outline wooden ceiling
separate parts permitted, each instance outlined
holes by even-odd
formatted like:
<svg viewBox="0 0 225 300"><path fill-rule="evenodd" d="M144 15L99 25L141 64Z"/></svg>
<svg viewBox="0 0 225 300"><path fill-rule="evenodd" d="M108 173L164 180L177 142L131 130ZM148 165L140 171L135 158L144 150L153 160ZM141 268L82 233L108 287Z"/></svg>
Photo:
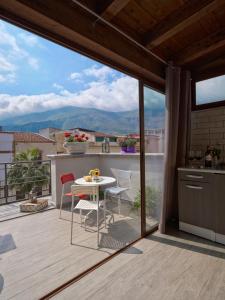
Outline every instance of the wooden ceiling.
<svg viewBox="0 0 225 300"><path fill-rule="evenodd" d="M100 16L117 27L137 42L133 42L121 35L98 18L86 11L71 0L8 0L0 2L0 16L4 19L51 39L66 46L116 67L130 74L143 78L147 82L152 83L157 88L162 88L164 84L165 72L165 65L162 61L155 59L155 54L167 62L170 61L192 71L193 76L197 81L219 75L225 74L225 0L91 0L80 0L81 3ZM138 42L142 47L136 46Z"/></svg>
<svg viewBox="0 0 225 300"><path fill-rule="evenodd" d="M162 58L167 61L173 61L177 64L185 68L192 70L193 74L197 80L204 79L216 75L225 73L225 0L150 0L120 0L108 1L96 0L95 5L96 11L153 52ZM92 2L86 0L86 4Z"/></svg>

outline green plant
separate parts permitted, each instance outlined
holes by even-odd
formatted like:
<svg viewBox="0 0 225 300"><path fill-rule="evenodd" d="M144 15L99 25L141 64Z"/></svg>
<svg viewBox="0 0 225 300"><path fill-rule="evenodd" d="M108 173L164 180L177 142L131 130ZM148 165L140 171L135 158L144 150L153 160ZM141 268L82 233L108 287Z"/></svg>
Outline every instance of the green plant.
<svg viewBox="0 0 225 300"><path fill-rule="evenodd" d="M132 147L136 145L137 141L137 140L132 138L128 138L126 141L126 143L128 147Z"/></svg>
<svg viewBox="0 0 225 300"><path fill-rule="evenodd" d="M212 152L213 156L214 157L218 157L216 158L220 159L221 150L217 148L214 148Z"/></svg>
<svg viewBox="0 0 225 300"><path fill-rule="evenodd" d="M117 143L118 143L120 147L127 147L127 139L123 137L117 139Z"/></svg>
<svg viewBox="0 0 225 300"><path fill-rule="evenodd" d="M146 208L148 210L149 214L154 215L156 209L160 199L160 194L159 190L158 190L154 187L147 186L145 190ZM141 192L139 191L135 198L134 205L135 208L137 209L141 207Z"/></svg>
<svg viewBox="0 0 225 300"><path fill-rule="evenodd" d="M20 194L25 194L29 193L32 189L36 189L40 188L49 183L50 173L49 164L44 164L40 161L41 157L41 151L36 148L32 148L20 153L15 156L14 162L12 166L8 172L8 184L10 188L14 188L20 191Z"/></svg>

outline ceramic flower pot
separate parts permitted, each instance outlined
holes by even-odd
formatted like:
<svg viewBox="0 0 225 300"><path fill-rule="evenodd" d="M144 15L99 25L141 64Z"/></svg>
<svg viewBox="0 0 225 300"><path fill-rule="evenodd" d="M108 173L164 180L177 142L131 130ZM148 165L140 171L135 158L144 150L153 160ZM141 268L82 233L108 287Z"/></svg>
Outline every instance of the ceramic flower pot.
<svg viewBox="0 0 225 300"><path fill-rule="evenodd" d="M127 151L125 152L130 153L136 153L136 147L134 146L127 146Z"/></svg>
<svg viewBox="0 0 225 300"><path fill-rule="evenodd" d="M67 153L72 154L82 154L86 153L88 149L88 144L90 143L86 142L65 142L67 143L63 143L65 144L63 145L67 152Z"/></svg>
<svg viewBox="0 0 225 300"><path fill-rule="evenodd" d="M122 146L121 149L122 152L126 153L127 151L127 146Z"/></svg>

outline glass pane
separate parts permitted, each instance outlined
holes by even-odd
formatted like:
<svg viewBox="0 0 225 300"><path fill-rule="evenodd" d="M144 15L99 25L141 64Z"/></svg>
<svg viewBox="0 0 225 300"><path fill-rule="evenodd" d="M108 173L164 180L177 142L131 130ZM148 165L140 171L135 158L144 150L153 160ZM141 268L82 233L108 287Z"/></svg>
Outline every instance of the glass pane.
<svg viewBox="0 0 225 300"><path fill-rule="evenodd" d="M15 298L22 299L38 299L137 239L141 237L140 206L139 100L137 80L81 55L0 20L0 81L1 85L0 98L0 153L0 182L0 270L5 283L2 290L0 273L0 293L3 299ZM80 191L72 202L71 185L75 185L74 181L79 185ZM100 187L93 196L90 184ZM73 215L71 211L72 203L74 204ZM32 214L43 209L42 213ZM73 226L71 243L71 224ZM97 201L99 197L100 208Z"/></svg>
<svg viewBox="0 0 225 300"><path fill-rule="evenodd" d="M161 207L161 203L163 183L163 174L164 152L165 112L165 96L162 94L153 90L148 87L144 87L144 100L145 144L145 169L146 187L145 185L146 193L146 229L147 231L154 227L158 223L160 215Z"/></svg>
<svg viewBox="0 0 225 300"><path fill-rule="evenodd" d="M225 75L221 76L202 81L196 83L196 103L197 105L215 102L221 101L225 100Z"/></svg>

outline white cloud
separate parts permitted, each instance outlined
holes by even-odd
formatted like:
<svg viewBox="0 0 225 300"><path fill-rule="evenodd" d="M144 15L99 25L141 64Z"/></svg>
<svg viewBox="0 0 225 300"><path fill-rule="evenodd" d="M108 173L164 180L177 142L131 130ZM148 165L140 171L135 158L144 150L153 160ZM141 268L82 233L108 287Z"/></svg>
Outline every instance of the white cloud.
<svg viewBox="0 0 225 300"><path fill-rule="evenodd" d="M76 79L80 79L82 76L82 74L77 72L74 72L70 74L69 79L73 80Z"/></svg>
<svg viewBox="0 0 225 300"><path fill-rule="evenodd" d="M21 32L18 36L22 41L23 42L28 46L31 47L37 46L41 47L41 45L37 36L27 33L23 32Z"/></svg>
<svg viewBox="0 0 225 300"><path fill-rule="evenodd" d="M62 90L59 94L55 93L42 94L38 95L24 95L14 96L6 94L0 94L0 116L4 117L24 114L28 113L48 110L68 106L88 107L106 110L109 111L122 111L136 109L138 106L138 81L130 77L124 76L123 77L116 79L110 83L96 81L91 83L88 88L77 93L72 93L66 90ZM1 103L7 103L2 107Z"/></svg>
<svg viewBox="0 0 225 300"><path fill-rule="evenodd" d="M5 27L2 21L0 21L0 45L5 45L10 47L12 52L15 54L20 54L21 52L21 51L20 47L19 47L15 37L7 32Z"/></svg>
<svg viewBox="0 0 225 300"><path fill-rule="evenodd" d="M225 96L225 75L206 80L198 82L197 81L196 88L196 99L198 104L224 100Z"/></svg>
<svg viewBox="0 0 225 300"><path fill-rule="evenodd" d="M76 83L83 83L82 76L83 78L83 76L82 72L78 73L79 72L74 72L70 74L68 78L70 80Z"/></svg>
<svg viewBox="0 0 225 300"><path fill-rule="evenodd" d="M28 57L28 63L34 70L38 70L39 68L39 62L36 58L32 57Z"/></svg>
<svg viewBox="0 0 225 300"><path fill-rule="evenodd" d="M3 72L11 72L15 71L16 68L14 64L13 64L5 57L3 57L0 53L0 71Z"/></svg>
<svg viewBox="0 0 225 300"><path fill-rule="evenodd" d="M95 65L91 67L84 70L83 73L87 76L91 76L99 79L100 80L104 80L108 75L112 75L114 71L114 70L106 66L103 66L99 68Z"/></svg>
<svg viewBox="0 0 225 300"><path fill-rule="evenodd" d="M14 82L16 78L16 73L19 69L19 67L21 62L27 62L32 69L37 70L39 67L39 63L38 59L34 57L20 45L19 41L19 37L10 33L7 29L3 21L0 21L0 68L1 82ZM31 35L28 35L30 39ZM33 42L34 44L34 39Z"/></svg>
<svg viewBox="0 0 225 300"><path fill-rule="evenodd" d="M10 83L15 81L16 73L15 75L16 68L17 67L13 64L5 57L0 53L0 82L10 82Z"/></svg>
<svg viewBox="0 0 225 300"><path fill-rule="evenodd" d="M53 83L52 87L53 85L53 88L56 88L58 90L62 90L64 87L61 85L57 83Z"/></svg>

